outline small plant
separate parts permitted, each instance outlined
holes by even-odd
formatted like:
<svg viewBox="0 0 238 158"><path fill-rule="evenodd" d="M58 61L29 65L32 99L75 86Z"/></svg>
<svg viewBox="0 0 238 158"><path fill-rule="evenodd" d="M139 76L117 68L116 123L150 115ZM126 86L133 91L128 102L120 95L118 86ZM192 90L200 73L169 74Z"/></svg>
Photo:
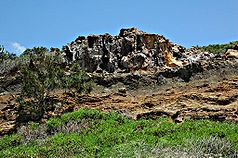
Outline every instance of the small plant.
<svg viewBox="0 0 238 158"><path fill-rule="evenodd" d="M65 90L66 91L68 90L73 94L74 98L77 94L86 93L90 93L92 90L93 84L90 80L89 76L82 70L78 63L74 63L71 67L71 71L69 75L65 75L63 79L63 87Z"/></svg>
<svg viewBox="0 0 238 158"><path fill-rule="evenodd" d="M21 136L22 138L22 143L26 145L29 143L37 140L38 142L43 143L48 135L47 132L47 130L45 126L43 125L38 125L40 124L33 122L29 122L27 126L23 126L18 129L17 134Z"/></svg>
<svg viewBox="0 0 238 158"><path fill-rule="evenodd" d="M196 152L198 152L212 156L223 157L234 157L236 154L238 157L238 153L234 148L234 147L230 141L223 138L221 138L217 136L210 136L198 140L194 142L193 140L193 150Z"/></svg>

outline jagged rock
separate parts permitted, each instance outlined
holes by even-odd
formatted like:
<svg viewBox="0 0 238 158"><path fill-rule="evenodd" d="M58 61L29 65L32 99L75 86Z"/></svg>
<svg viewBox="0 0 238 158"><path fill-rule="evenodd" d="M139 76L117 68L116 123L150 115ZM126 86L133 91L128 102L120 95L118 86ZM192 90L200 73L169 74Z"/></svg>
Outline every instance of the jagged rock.
<svg viewBox="0 0 238 158"><path fill-rule="evenodd" d="M156 74L158 81L159 82L162 78L163 77L169 78L178 77L182 79L186 82L190 81L190 79L194 73L195 74L201 72L203 72L203 66L199 63L191 63L193 64L186 65L182 67L174 68L168 68L164 70L159 72Z"/></svg>
<svg viewBox="0 0 238 158"><path fill-rule="evenodd" d="M119 91L117 92L121 93L126 94L127 90L126 88L121 88L117 90Z"/></svg>
<svg viewBox="0 0 238 158"><path fill-rule="evenodd" d="M80 36L74 41L67 45L63 47L67 61L70 62L77 60L80 63L82 68L89 72L99 72L106 71L110 73L116 72L120 72L121 70L130 71L145 69L167 65L167 66L172 67L182 66L183 62L178 60L184 57L185 49L183 46L175 45L167 39L160 35L154 34L150 34L140 31L135 28L130 28L128 29L121 29L118 36L112 36L108 34L100 35L89 35L88 37Z"/></svg>

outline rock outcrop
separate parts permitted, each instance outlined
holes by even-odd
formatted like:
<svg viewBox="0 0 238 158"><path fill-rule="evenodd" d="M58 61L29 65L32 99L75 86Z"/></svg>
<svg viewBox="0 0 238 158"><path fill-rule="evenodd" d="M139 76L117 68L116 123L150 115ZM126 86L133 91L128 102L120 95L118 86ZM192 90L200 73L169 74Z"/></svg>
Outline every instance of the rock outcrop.
<svg viewBox="0 0 238 158"><path fill-rule="evenodd" d="M129 71L144 69L148 70L152 68L160 67L166 65L172 67L181 66L187 63L180 59L185 58L185 48L181 46L173 44L167 39L161 35L155 34L150 34L140 31L135 28L130 28L128 29L121 29L118 36L113 36L108 34L100 35L90 35L86 37L80 36L74 41L67 45L62 48L65 53L67 61L70 62L78 60L82 68L89 72L100 72L105 71L110 73L114 72Z"/></svg>
<svg viewBox="0 0 238 158"><path fill-rule="evenodd" d="M228 49L225 54L225 57L228 58L237 58L238 60L238 45L234 45L236 46L232 49Z"/></svg>

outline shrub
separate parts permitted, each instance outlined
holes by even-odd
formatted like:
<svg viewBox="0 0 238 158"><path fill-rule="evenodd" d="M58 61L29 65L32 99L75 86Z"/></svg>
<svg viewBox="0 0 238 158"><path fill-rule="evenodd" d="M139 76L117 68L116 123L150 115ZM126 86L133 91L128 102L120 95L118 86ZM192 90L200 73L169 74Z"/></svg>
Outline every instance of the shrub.
<svg viewBox="0 0 238 158"><path fill-rule="evenodd" d="M85 71L83 71L79 65L80 64L74 63L71 67L71 71L69 75L65 75L63 79L63 84L62 84L64 89L67 90L68 90L72 93L74 97L78 94L85 93L90 93L92 90L93 85L91 81L90 80L89 76L87 75Z"/></svg>
<svg viewBox="0 0 238 158"><path fill-rule="evenodd" d="M6 51L3 45L0 45L0 75L7 74L8 74L14 71L15 71L15 73L18 68L19 63L19 59L16 55L16 54L8 52L9 51Z"/></svg>
<svg viewBox="0 0 238 158"><path fill-rule="evenodd" d="M214 54L223 54L225 53L227 49L231 49L232 48L236 45L238 45L238 41L233 41L235 42L231 42L227 44L213 44L206 46L200 46L202 47L197 46L196 48L201 49L203 51L207 51Z"/></svg>
<svg viewBox="0 0 238 158"><path fill-rule="evenodd" d="M47 104L47 99L50 99L50 92L61 86L61 78L62 78L64 74L63 70L60 66L61 62L59 56L58 58L58 54L54 56L53 55L49 53L48 49L41 47L37 48L34 48L30 50L27 50L28 54L29 55L25 58L29 58L28 62L21 65L22 90L22 95L29 98L32 98L35 103L35 108L39 110L39 114L43 114L46 110Z"/></svg>
<svg viewBox="0 0 238 158"><path fill-rule="evenodd" d="M16 59L17 58L16 54L12 53L11 53L8 51L6 51L3 45L0 45L0 58L1 62L7 59Z"/></svg>
<svg viewBox="0 0 238 158"><path fill-rule="evenodd" d="M228 140L224 138L221 138L217 136L208 136L210 137L205 137L196 141L190 141L193 142L193 150L195 153L208 154L208 155L218 157L218 156L222 157L233 157L237 155L238 155L237 151L234 148L233 144Z"/></svg>
<svg viewBox="0 0 238 158"><path fill-rule="evenodd" d="M45 126L43 125L39 125L38 123L30 122L27 126L23 126L18 129L17 134L21 136L22 138L22 144L25 144L26 145L31 142L36 140L40 143L44 143L47 136L47 130Z"/></svg>

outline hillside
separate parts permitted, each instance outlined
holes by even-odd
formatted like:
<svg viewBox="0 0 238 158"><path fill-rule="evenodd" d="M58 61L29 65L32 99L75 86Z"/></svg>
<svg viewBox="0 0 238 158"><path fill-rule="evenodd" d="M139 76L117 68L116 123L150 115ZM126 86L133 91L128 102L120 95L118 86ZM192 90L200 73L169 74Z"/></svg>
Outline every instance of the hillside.
<svg viewBox="0 0 238 158"><path fill-rule="evenodd" d="M37 56L36 50L42 50L42 48L30 49L24 52L25 56L14 59L9 58L1 62L0 99L0 134L5 135L0 142L0 146L4 152L2 156L17 156L9 153L13 151L23 156L43 157L45 153L60 157L54 150L67 154L68 150L72 148L71 156L76 155L80 157L87 154L107 157L111 155L115 157L128 153L125 157L132 157L139 154L145 155L150 153L152 158L161 153L154 148L159 148L166 158L169 150L176 153L179 146L183 152L171 157L180 157L182 153L192 158L194 153L189 153L189 143L182 142L183 136L186 142L190 142L189 136L195 137L192 141L200 141L206 139L213 141L226 141L232 144L224 153L231 157L237 156L237 141L238 103L238 47L237 42L221 45L210 45L206 47L195 47L188 49L182 46L174 44L161 35L147 33L133 28L121 29L119 35L113 36L108 34L100 35L79 36L76 40L66 45L61 49L51 49L50 53L54 55L60 52L60 66L65 74L69 76L76 74L71 68L76 62L85 71L86 79L94 82L94 89L88 94L71 93L71 91L66 92L64 88L60 88L50 91L49 95L53 100L50 107L46 109L44 115L39 117L36 110L30 111L30 107L21 105L16 101L22 94L22 85L20 64L24 64L33 69L41 62L26 59L27 54L33 54ZM73 118L79 110L80 115L72 126L77 131L61 132L50 131L48 125L51 120L58 119ZM214 151L215 156L209 151L202 151L203 157L218 156L223 153ZM114 148L102 140L116 132L111 138L111 142L116 141ZM26 124L38 121L40 127L35 130L24 128L31 128ZM58 139L65 140L70 145L62 149L53 146L58 143L63 145L64 141L58 141ZM40 150L36 149L40 145L38 137L44 137L43 146ZM86 140L90 147L83 143L84 137L89 137L96 140ZM69 143L66 139L73 141L78 139L81 144ZM118 133L114 130L115 124L119 124ZM70 128L67 121L61 124L68 126L63 128ZM96 109L100 111L92 111L92 118L89 109ZM183 132L188 132L189 137L185 135L179 135ZM33 103L32 98L23 99ZM165 127L158 132L160 124ZM21 153L21 149L27 149L26 153ZM206 124L213 127L206 130ZM24 143L28 137L35 137ZM46 141L50 141L51 146L47 146ZM82 150L74 149L82 145ZM101 131L105 131L104 135L99 135ZM138 151L132 146L138 146ZM127 151L128 146L133 147ZM30 147L31 142L35 145ZM27 131L31 133L20 133ZM37 134L33 136L31 132ZM117 135L121 138L116 139ZM121 118L123 122L119 123ZM17 142L15 146L13 141Z"/></svg>

